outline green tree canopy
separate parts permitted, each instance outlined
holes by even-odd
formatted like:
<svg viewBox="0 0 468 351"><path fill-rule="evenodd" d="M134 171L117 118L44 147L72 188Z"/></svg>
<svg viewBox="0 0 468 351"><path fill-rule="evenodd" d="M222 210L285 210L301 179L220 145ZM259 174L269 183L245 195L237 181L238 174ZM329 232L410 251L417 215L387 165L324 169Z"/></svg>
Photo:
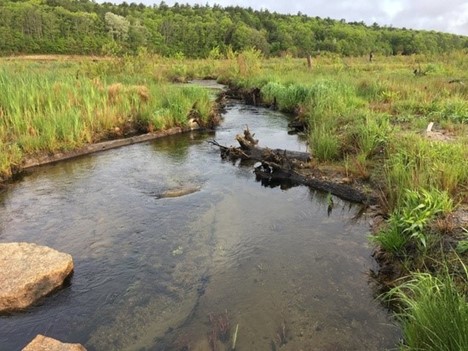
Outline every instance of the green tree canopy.
<svg viewBox="0 0 468 351"><path fill-rule="evenodd" d="M265 55L279 55L286 53L303 56L319 51L327 51L346 56L366 55L371 51L385 55L422 53L435 54L468 48L468 37L431 31L418 31L381 26L376 23L368 26L361 22L348 23L344 20L335 20L328 18L310 17L299 13L295 15L284 15L264 10L255 12L252 8L190 5L177 3L171 7L162 1L158 5L148 6L141 4L123 2L119 5L108 2L99 4L92 0L0 0L0 54L33 53L99 54L112 48L118 48L120 53L135 53L142 47L151 52L169 56L179 54L189 57L208 57L215 47L222 55L232 49L240 51L250 48L258 49Z"/></svg>

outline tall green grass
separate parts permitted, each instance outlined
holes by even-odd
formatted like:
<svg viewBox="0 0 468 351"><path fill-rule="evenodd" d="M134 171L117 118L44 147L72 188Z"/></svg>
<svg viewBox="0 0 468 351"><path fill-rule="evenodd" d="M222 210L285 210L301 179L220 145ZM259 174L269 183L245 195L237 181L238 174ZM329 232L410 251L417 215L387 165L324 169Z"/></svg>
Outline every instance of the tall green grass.
<svg viewBox="0 0 468 351"><path fill-rule="evenodd" d="M465 139L455 140L451 142L435 141L428 140L416 133L399 133L392 142L392 149L388 151L388 159L384 165L386 182L387 198L391 208L398 207L406 189L416 190L433 188L447 191L455 197L460 195L462 198L468 184L468 145Z"/></svg>
<svg viewBox="0 0 468 351"><path fill-rule="evenodd" d="M455 351L468 350L467 340L468 322L465 291L461 293L450 276L435 277L435 272L446 265L448 271L457 273L456 282L461 279L454 264L443 258L454 254L454 249L450 249L443 230L437 229L439 224L450 226L450 213L460 201L466 203L468 196L468 140L467 136L468 96L467 80L468 64L465 52L444 56L379 57L373 64L362 58L341 58L333 55L314 57L312 69L308 69L304 60L289 58L277 58L263 62L261 70L253 73L250 77L234 78L244 88L260 87L264 101L286 111L298 113L308 124L309 144L316 165L332 162L343 166L347 174L363 179L370 179L373 186L381 190L389 217L385 227L372 239L410 274L410 281L394 289L391 294L404 308L401 318L405 340L404 350L440 350ZM442 129L446 138L431 140L424 132L429 122L435 122L435 130ZM461 254L466 255L466 240L461 240L458 245L452 245ZM427 73L423 76L417 76L412 72L418 67ZM431 273L412 273L411 269L425 270ZM453 78L457 78L466 84L448 82Z"/></svg>
<svg viewBox="0 0 468 351"><path fill-rule="evenodd" d="M206 121L210 115L212 103L209 92L201 87L174 85L136 76L128 78L126 84L114 81L118 77L106 76L107 81L75 74L76 66L62 68L58 62L47 68L26 63L9 63L0 68L0 178L11 177L12 168L19 166L24 158L35 154L50 153L74 149L85 144L122 136L176 126L186 126L190 113L196 110L197 116Z"/></svg>
<svg viewBox="0 0 468 351"><path fill-rule="evenodd" d="M453 281L452 277L446 273L441 276L437 277L427 273L415 273L410 280L391 290L388 295L392 300L400 305L401 311L398 316L402 326L404 338L404 344L401 349L407 351L461 351L468 350L468 303L465 296L459 292Z"/></svg>

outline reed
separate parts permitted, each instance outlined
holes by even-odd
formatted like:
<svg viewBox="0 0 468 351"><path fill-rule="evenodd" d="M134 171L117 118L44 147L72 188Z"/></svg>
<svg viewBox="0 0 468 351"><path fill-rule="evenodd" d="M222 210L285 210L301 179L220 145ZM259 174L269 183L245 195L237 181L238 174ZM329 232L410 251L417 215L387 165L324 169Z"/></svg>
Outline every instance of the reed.
<svg viewBox="0 0 468 351"><path fill-rule="evenodd" d="M0 137L1 143L0 178L9 178L15 167L19 166L23 159L37 154L50 153L75 149L85 144L133 134L178 126L185 126L191 113L195 109L197 115L205 122L209 117L213 103L209 93L205 89L192 86L178 86L146 79L136 76L124 83L111 81L119 77L104 76L105 80L85 75L76 76L74 71L80 67L82 73L84 69L79 65L62 67L59 63L54 63L47 68L33 64L9 62L0 69Z"/></svg>
<svg viewBox="0 0 468 351"><path fill-rule="evenodd" d="M468 170L467 166L468 152L468 145L464 139L451 142L430 141L415 133L400 133L392 143L392 150L388 151L389 156L384 166L385 170L387 197L392 208L398 207L405 189L433 188L442 190L446 190L456 198L462 199L465 195L464 190L468 184Z"/></svg>
<svg viewBox="0 0 468 351"><path fill-rule="evenodd" d="M413 351L419 350L432 351L460 351L468 349L468 304L464 295L459 292L453 281L452 277L447 273L437 277L427 273L414 273L412 278L389 292L388 297L400 306L401 310L398 316L402 326L404 337L404 343L400 350Z"/></svg>

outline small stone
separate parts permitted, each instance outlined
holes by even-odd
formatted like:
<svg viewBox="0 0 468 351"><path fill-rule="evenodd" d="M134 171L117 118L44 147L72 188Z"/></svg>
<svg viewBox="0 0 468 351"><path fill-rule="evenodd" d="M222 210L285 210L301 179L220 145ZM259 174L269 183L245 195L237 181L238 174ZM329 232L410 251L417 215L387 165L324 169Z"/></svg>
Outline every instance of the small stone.
<svg viewBox="0 0 468 351"><path fill-rule="evenodd" d="M6 243L0 244L0 287L0 313L13 310L24 309L62 285L65 279L70 275L73 270L73 261L71 255L59 252L48 247L29 243Z"/></svg>
<svg viewBox="0 0 468 351"><path fill-rule="evenodd" d="M21 351L86 351L86 349L80 344L63 343L55 339L38 334L27 346Z"/></svg>

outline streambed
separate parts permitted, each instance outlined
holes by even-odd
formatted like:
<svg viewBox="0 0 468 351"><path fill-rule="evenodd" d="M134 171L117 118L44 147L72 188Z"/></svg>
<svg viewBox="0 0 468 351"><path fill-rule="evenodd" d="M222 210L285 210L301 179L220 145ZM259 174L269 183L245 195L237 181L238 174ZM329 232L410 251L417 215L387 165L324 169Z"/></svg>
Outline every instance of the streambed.
<svg viewBox="0 0 468 351"><path fill-rule="evenodd" d="M79 158L38 169L0 195L0 242L25 241L46 245L71 254L75 262L75 272L68 286L25 312L0 317L0 350L19 350L39 333L67 342L80 342L89 350L212 350L213 320L229 320L229 340L238 324L236 350L382 350L395 346L400 333L383 308L373 298L368 282L368 270L374 265L367 242L368 223L365 218L356 218L360 208L334 198L335 208L328 217L325 196L303 187L287 189L264 187L256 181L251 168L221 161L218 149L206 142L212 138L225 145L235 144L235 136L247 124L264 146L306 151L304 140L287 134L287 118L282 114L264 109L235 104L228 106L221 125L214 134L188 133ZM230 342L223 343L216 338L217 350L230 349Z"/></svg>

